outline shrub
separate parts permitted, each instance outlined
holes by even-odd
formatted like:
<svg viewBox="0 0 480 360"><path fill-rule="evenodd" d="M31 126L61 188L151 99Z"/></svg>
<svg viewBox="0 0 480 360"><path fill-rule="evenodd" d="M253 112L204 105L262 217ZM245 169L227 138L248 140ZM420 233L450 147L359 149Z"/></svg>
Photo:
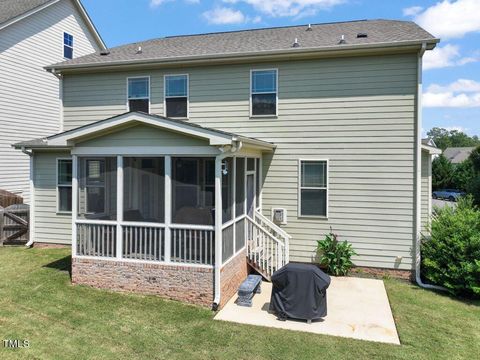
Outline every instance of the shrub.
<svg viewBox="0 0 480 360"><path fill-rule="evenodd" d="M347 241L339 242L337 235L330 231L330 233L326 235L324 240L317 241L318 245L317 248L318 260L321 266L325 268L328 273L335 276L343 276L347 274L353 265L351 257L356 254L351 245Z"/></svg>
<svg viewBox="0 0 480 360"><path fill-rule="evenodd" d="M474 206L472 197L468 196L459 200L455 209L447 206L441 209L436 209L436 214L430 227L430 238L422 239L422 275L429 282L445 287L451 294L455 295L480 298L480 210Z"/></svg>

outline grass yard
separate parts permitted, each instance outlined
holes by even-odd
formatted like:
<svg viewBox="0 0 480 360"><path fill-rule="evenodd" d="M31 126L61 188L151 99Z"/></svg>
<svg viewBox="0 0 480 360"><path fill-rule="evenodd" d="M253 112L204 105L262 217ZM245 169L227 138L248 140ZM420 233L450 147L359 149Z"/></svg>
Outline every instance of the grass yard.
<svg viewBox="0 0 480 360"><path fill-rule="evenodd" d="M480 303L455 300L445 295L423 290L415 286L395 280L385 281L402 345L397 346L326 336L233 324L214 321L212 311L154 297L117 293L70 285L68 249L29 249L14 247L0 248L0 359L135 359L178 359L352 359L386 358L391 359L469 359L480 358ZM11 349L3 347L3 339L29 339L30 348Z"/></svg>

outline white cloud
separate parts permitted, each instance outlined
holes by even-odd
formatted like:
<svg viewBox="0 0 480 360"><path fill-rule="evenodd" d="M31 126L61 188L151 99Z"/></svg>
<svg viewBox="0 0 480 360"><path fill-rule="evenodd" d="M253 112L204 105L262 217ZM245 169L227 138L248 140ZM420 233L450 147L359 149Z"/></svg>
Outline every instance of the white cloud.
<svg viewBox="0 0 480 360"><path fill-rule="evenodd" d="M475 53L470 56L465 57L461 57L460 48L456 45L448 44L442 47L437 47L432 51L427 51L423 58L423 67L425 70L455 66L459 66L467 64L472 62L476 62L480 60L480 54Z"/></svg>
<svg viewBox="0 0 480 360"><path fill-rule="evenodd" d="M480 31L480 0L459 0L455 1L449 0L443 0L428 8L423 11L409 16L414 16L414 21L434 35L445 39L450 38L461 38L467 33ZM404 15L406 10L404 8Z"/></svg>
<svg viewBox="0 0 480 360"><path fill-rule="evenodd" d="M255 10L272 17L283 17L292 16L299 17L316 14L320 10L325 10L346 2L348 0L223 0L224 2L233 4L243 2L252 6Z"/></svg>
<svg viewBox="0 0 480 360"><path fill-rule="evenodd" d="M241 11L228 8L224 7L219 7L211 10L205 11L202 15L208 23L213 24L221 25L230 24L239 24L247 22L247 18Z"/></svg>
<svg viewBox="0 0 480 360"><path fill-rule="evenodd" d="M458 80L447 85L431 84L423 95L423 107L454 107L459 108L480 107L480 83L474 80L464 79L458 79Z"/></svg>
<svg viewBox="0 0 480 360"><path fill-rule="evenodd" d="M423 7L419 6L414 6L407 8L403 9L403 15L406 16L414 16L420 13L423 9Z"/></svg>

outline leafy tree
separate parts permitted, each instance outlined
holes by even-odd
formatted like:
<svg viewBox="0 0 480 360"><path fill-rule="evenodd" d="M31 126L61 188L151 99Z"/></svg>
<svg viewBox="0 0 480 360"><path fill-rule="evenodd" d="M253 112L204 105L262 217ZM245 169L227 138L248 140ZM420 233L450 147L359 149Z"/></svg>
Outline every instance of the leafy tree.
<svg viewBox="0 0 480 360"><path fill-rule="evenodd" d="M470 161L472 165L474 170L478 173L480 173L480 146L477 146L471 153L469 157L469 161Z"/></svg>
<svg viewBox="0 0 480 360"><path fill-rule="evenodd" d="M453 182L454 172L455 170L453 165L443 154L433 160L432 165L432 188L435 190L443 188L447 188L451 186Z"/></svg>
<svg viewBox="0 0 480 360"><path fill-rule="evenodd" d="M480 139L475 135L471 137L463 132L456 130L448 130L444 128L435 127L427 132L427 136L432 139L433 139L435 143L440 149L444 150L449 147L467 147L476 146L480 145Z"/></svg>
<svg viewBox="0 0 480 360"><path fill-rule="evenodd" d="M454 171L452 179L452 188L459 189L467 192L476 176L472 161L469 159L467 159L461 163L454 165Z"/></svg>

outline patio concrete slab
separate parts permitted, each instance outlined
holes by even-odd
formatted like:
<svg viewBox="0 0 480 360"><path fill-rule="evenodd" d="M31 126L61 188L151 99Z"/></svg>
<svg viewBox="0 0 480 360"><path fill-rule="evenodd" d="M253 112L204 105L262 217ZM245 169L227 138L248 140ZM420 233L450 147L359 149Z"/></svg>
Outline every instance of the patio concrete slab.
<svg viewBox="0 0 480 360"><path fill-rule="evenodd" d="M267 282L262 282L262 293L254 295L252 308L235 305L236 294L214 318L220 320L253 325L300 331L394 344L400 344L395 324L384 285L382 280L345 277L332 277L332 282L327 291L327 303L328 315L323 319L309 324L305 321L294 320L280 321L275 315L268 312L272 285Z"/></svg>

